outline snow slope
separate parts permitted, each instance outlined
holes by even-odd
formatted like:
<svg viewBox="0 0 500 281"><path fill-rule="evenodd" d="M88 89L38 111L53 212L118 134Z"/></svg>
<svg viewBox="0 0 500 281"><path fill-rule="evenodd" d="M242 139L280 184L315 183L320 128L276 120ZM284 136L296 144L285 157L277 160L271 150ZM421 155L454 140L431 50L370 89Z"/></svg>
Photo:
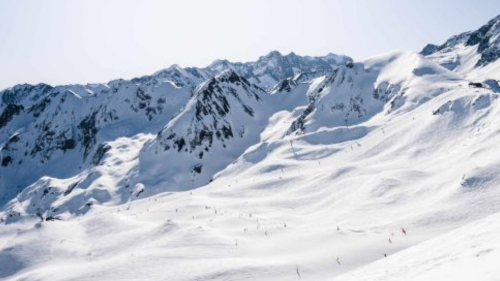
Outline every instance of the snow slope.
<svg viewBox="0 0 500 281"><path fill-rule="evenodd" d="M500 166L496 147L500 140L500 110L498 89L491 87L469 88L472 73L496 63L474 67L469 71L457 71L433 57L437 48L428 48L426 55L397 51L354 63L336 61L330 69L311 71L311 63L271 81L237 68L238 64L219 62L223 66L209 70L174 67L135 80L92 86L72 86L75 90L59 93L47 86L18 86L16 93L3 94L2 112L10 105L4 128L22 128L26 131L9 131L9 137L2 141L2 152L20 159L24 150L16 143L24 143L35 130L26 119L39 126L46 124L58 137L74 124L85 124L74 129L76 149L63 153L57 148L43 150L61 171L49 173L6 197L0 211L0 280L327 280L499 280L500 273L497 268ZM46 96L55 100L36 119L31 108ZM171 97L173 102L161 102L168 110L149 114L159 98ZM284 56L273 53L260 61L271 67ZM475 32L450 40L470 50L479 47L463 45ZM14 177L13 161L1 170L3 178ZM83 108L78 123L68 121L74 108ZM497 23L494 18L480 34L490 34ZM108 89L114 83L120 83L119 99ZM112 111L120 118L92 118ZM82 163L82 168L71 168L74 163ZM18 135L22 142L9 140ZM316 70L324 64L316 62Z"/></svg>
<svg viewBox="0 0 500 281"><path fill-rule="evenodd" d="M385 273L385 264L410 251L425 251L425 241L464 226L464 235L473 235L465 225L500 211L497 187L500 166L492 151L499 140L499 131L494 125L499 113L497 94L487 89L472 90L453 73L414 54L397 52L381 56L339 71L328 78L319 78L306 87L299 84L288 92L275 93L267 98L284 99L291 94L313 96L326 80L329 88L321 98L326 102L333 96L348 94L339 79L341 72L354 81L358 78L374 87L360 88L359 96L374 99L366 104L371 118L358 120L346 126L317 109L309 121L322 125L298 134L287 134L290 125L307 107L307 98L293 97L288 108L283 103L269 119L274 129L285 133L270 133L267 127L261 134L262 141L246 150L237 160L215 176L213 182L194 190L183 192L165 192L120 204L92 204L83 216L60 215L63 220L38 222L36 217L5 225L0 231L2 275L7 280L114 280L118 278L128 280L291 280L301 278L307 280L323 280L335 277L357 279L356 275L341 276L358 267L376 275L380 263ZM131 142L125 139L111 147L116 150L103 161L123 161L117 167L140 165L140 156L118 159L120 149L141 152L139 148L127 148ZM233 75L226 73L212 81L221 83L221 89L237 88L245 99L258 103L239 88L226 80ZM396 89L382 101L373 97L380 85ZM119 169L96 167L109 184ZM403 96L397 110L381 110L391 108L391 100ZM193 120L193 111L188 109L176 118ZM399 263L386 265L398 272ZM202 95L193 97L189 104L195 104ZM412 260L417 263L427 260L424 256ZM444 243L441 250L445 255L449 249ZM230 109L240 105L233 99ZM170 128L178 127L175 117ZM141 141L146 143L155 137L151 136ZM489 268L485 267L484 276L486 281ZM401 269L403 276L412 272Z"/></svg>
<svg viewBox="0 0 500 281"><path fill-rule="evenodd" d="M431 44L427 45L421 53L431 59L449 69L473 80L480 82L486 79L493 79L500 80L499 72L500 64L498 60L500 57L500 16L497 16L486 24L477 30L460 34L452 37L446 41L443 45L438 46Z"/></svg>
<svg viewBox="0 0 500 281"><path fill-rule="evenodd" d="M466 225L458 229L442 235L383 260L379 261L359 270L334 279L335 281L352 280L450 280L497 280L500 273L498 262L500 258L500 242L498 238L500 213Z"/></svg>
<svg viewBox="0 0 500 281"><path fill-rule="evenodd" d="M52 216L64 211L79 213L90 203L125 202L132 197L151 195L152 189L144 190L143 183L133 180L139 177L138 173L146 174L146 170L150 170L149 183L153 182L158 174L145 164L131 167L110 182L102 182L99 165L113 165L104 161L111 153L118 138L130 139L130 143L124 146L132 148L145 146L143 142L138 145L135 139L150 139L164 128L177 131L179 139L187 138L190 133L179 127L178 120L192 118L193 113L192 102L201 94L200 85L222 74L217 71L236 73L233 69L238 69L238 74L259 98L264 100L257 105L254 101L240 100L239 94L234 96L241 105L236 106L256 113L254 123L244 129L245 118L239 120L239 108L228 114L237 120L222 120L231 126L209 129L216 138L224 130L237 141L231 145L234 150L216 165L200 166L208 160L196 161L203 152L199 150L183 170L187 172L176 180L174 184L160 184L156 191L188 189L207 183L215 172L220 170L237 157L250 145L258 141L258 134L267 121L264 117L270 114L264 91L249 80L262 84L260 80L267 73L273 73L271 81L288 78L288 74L300 73L300 82L305 83L319 76L330 72L339 64L349 62L350 58L331 54L323 57L303 57L293 54L284 56L277 52L273 52L255 62L245 63L235 63L225 62L225 67L183 68L175 65L151 75L128 80L117 80L104 84L58 86L40 85L18 85L0 92L0 204L9 206L8 218L14 220L24 213L31 215L49 212ZM35 193L39 198L20 210L14 210L12 200L18 195L28 200ZM220 118L208 121L212 116L206 116L204 121L198 120L200 129L207 125L218 127ZM51 196L50 202L71 201L71 208L51 203L39 203L47 195ZM139 151L118 148L129 159L139 156ZM225 89L219 98L232 94L235 89ZM73 190L79 199L73 201L69 195ZM176 126L168 123L177 115ZM114 165L120 166L121 161L115 161ZM204 101L216 105L217 101ZM195 167L201 174L192 172ZM149 161L142 156L143 163Z"/></svg>
<svg viewBox="0 0 500 281"><path fill-rule="evenodd" d="M154 134L162 127L165 121L169 119L184 106L190 95L188 90L178 87L168 80L155 84L138 84L128 81L113 81L106 85L88 86L62 86L53 88L45 85L16 87L2 94L4 101L11 96L23 98L13 103L6 102L5 108L14 107L19 109L2 129L0 144L1 163L0 172L0 203L4 204L20 193L26 193L32 189L55 196L62 195L73 190L74 184L86 189L90 186L82 181L91 174L90 170L101 163L105 153L109 151L111 142L120 137L130 138L139 134ZM51 180L64 179L64 184L52 185ZM21 93L27 93L24 99Z"/></svg>

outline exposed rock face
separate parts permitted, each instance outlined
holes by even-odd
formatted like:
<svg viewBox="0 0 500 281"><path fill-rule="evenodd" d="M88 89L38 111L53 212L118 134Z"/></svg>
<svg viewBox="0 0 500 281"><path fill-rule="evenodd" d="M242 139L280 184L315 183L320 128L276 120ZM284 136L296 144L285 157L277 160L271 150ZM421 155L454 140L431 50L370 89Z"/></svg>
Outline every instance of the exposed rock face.
<svg viewBox="0 0 500 281"><path fill-rule="evenodd" d="M438 60L444 66L452 70L456 68L466 60L466 58L460 58L467 53L467 48L474 48L475 52L480 56L474 63L475 67L482 67L486 66L500 58L500 16L493 19L477 30L469 32L465 32L461 34L453 36L443 44L439 46L432 44L428 44L421 52L422 55L438 58L447 58Z"/></svg>
<svg viewBox="0 0 500 281"><path fill-rule="evenodd" d="M141 177L144 182L151 182L150 178L176 178L169 183L177 186L176 189L185 189L207 183L215 173L231 162L249 146L259 140L259 134L271 111L266 103L268 95L262 88L250 83L246 78L239 76L235 71L229 70L217 76L204 82L196 91L184 110L163 128L153 142L145 147L144 152L141 156L141 174L146 175ZM175 159L175 161L165 161L160 167L156 164L159 157L166 159ZM191 165L182 167L179 163L194 163Z"/></svg>
<svg viewBox="0 0 500 281"><path fill-rule="evenodd" d="M141 132L155 132L178 111L190 97L190 90L175 86L173 82L149 79L142 84L121 80L113 81L107 84L65 86L51 87L43 84L34 86L21 85L0 92L2 102L0 106L0 159L2 164L0 168L0 194L6 198L18 192L16 186L20 188L36 180L43 175L55 176L68 175L97 164L105 152L105 143L120 136L129 136ZM58 163L64 166L59 169L51 168Z"/></svg>

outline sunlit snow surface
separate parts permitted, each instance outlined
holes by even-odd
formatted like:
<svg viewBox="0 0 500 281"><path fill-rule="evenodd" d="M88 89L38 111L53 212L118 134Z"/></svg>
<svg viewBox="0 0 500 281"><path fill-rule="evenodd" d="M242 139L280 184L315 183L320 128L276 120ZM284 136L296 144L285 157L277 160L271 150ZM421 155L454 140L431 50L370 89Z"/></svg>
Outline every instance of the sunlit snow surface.
<svg viewBox="0 0 500 281"><path fill-rule="evenodd" d="M346 56L303 57L273 52L252 63L231 63L221 59L206 68L181 68L175 65L149 76L94 85L74 85L57 87L20 85L2 92L0 107L0 280L334 280L441 280L499 280L500 222L500 160L497 147L500 142L499 70L500 66L500 16L481 28L452 37L441 46L428 45L422 55L409 52L391 52L355 64Z"/></svg>
<svg viewBox="0 0 500 281"><path fill-rule="evenodd" d="M499 258L500 199L498 190L500 163L496 147L500 141L498 93L486 88L470 89L466 79L416 54L396 51L347 67L339 68L335 77L320 77L284 92L266 96L264 110L253 108L264 120L258 121L261 132L249 147L227 145L230 151L243 150L231 163L213 176L213 181L196 189L180 192L166 179L163 188L156 183L154 190L141 181L141 156L160 136L141 133L113 140L101 164L76 175L91 182L87 185L93 193L78 189L67 196L60 196L48 203L69 210L60 214L61 220L42 222L28 212L30 204L45 204L43 199L29 195L29 189L16 197L4 212L16 210L27 215L0 227L0 278L7 280L338 280L497 280L500 276L497 265ZM157 157L147 163L167 172L172 166L192 165L193 158L174 155L166 158ZM350 106L357 96L363 98L359 117L343 119L336 102L341 101ZM194 122L188 110L167 129ZM73 179L48 178L50 185L63 190ZM72 209L89 196L95 201L84 210ZM291 125L304 115L302 129L292 130ZM225 120L233 124L241 118L231 112ZM303 114L308 106L314 109L311 114ZM216 151L209 161L218 162Z"/></svg>

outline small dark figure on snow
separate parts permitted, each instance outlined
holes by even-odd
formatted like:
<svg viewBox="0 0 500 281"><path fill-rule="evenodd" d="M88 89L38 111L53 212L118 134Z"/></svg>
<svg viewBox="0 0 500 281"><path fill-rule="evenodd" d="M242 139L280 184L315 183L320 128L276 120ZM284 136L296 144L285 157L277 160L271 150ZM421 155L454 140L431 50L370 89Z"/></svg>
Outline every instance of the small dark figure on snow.
<svg viewBox="0 0 500 281"><path fill-rule="evenodd" d="M296 268L296 272L299 278L301 278L300 271L299 272L299 267L297 264Z"/></svg>
<svg viewBox="0 0 500 281"><path fill-rule="evenodd" d="M470 82L469 85L469 87L474 88L483 88L483 84L481 83L474 82Z"/></svg>
<svg viewBox="0 0 500 281"><path fill-rule="evenodd" d="M52 216L49 216L45 218L45 221L49 221L62 220L60 218Z"/></svg>

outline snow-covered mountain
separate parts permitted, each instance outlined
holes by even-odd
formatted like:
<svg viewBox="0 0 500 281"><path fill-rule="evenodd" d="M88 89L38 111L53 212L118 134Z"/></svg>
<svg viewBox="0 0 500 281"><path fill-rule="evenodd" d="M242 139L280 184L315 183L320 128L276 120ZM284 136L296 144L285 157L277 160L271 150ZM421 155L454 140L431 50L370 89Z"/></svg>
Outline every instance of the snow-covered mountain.
<svg viewBox="0 0 500 281"><path fill-rule="evenodd" d="M105 85L69 86L51 87L47 85L20 85L2 92L1 117L2 121L0 142L1 160L0 194L3 204L34 181L44 181L43 176L63 178L77 174L92 166L98 165L109 148L105 142L122 137L130 137L140 133L155 133L187 102L190 96L189 90L181 88L169 81L148 80L140 84L129 81L116 80Z"/></svg>
<svg viewBox="0 0 500 281"><path fill-rule="evenodd" d="M55 197L65 196L77 186L86 190L84 198L79 200L77 209L81 209L95 199L94 193L107 194L107 190L97 184L98 192L88 187L96 173L90 171L100 164L105 155L111 148L110 143L122 137L128 138L142 134L176 134L174 141L187 140L191 147L188 153L182 151L181 155L193 153L193 143L213 139L217 141L232 138L241 140L227 149L235 149L226 160L201 169L202 161L191 160L183 170L187 173L178 175L179 179L170 190L186 189L206 184L214 174L240 155L251 144L257 142L258 133L264 125L265 117L270 114L269 103L265 101L268 95L261 87L292 76L301 74L301 81L307 81L330 72L340 64L350 63L350 58L331 54L324 57L302 57L292 54L284 56L275 51L255 62L245 63L216 62L206 68L182 68L175 65L151 75L129 80L116 80L106 84L61 86L53 87L44 84L36 85L18 85L1 92L0 117L0 201L3 205L21 192L27 192L26 187L32 184L37 193L45 194L47 189ZM51 208L34 205L29 213L44 212ZM196 158L202 159L209 149L205 147L196 151ZM59 190L51 183L54 179L66 178ZM241 108L247 117L258 123L247 123L246 118L240 119ZM145 163L141 169L148 174L159 167L145 167ZM164 150L169 140L159 138ZM196 177L189 174L195 168L201 172ZM225 120L227 114L237 120ZM131 181L127 177L125 185L130 186ZM144 163L150 157L141 157ZM185 177L190 178L187 185L184 181ZM189 122L189 126L178 122ZM254 81L258 86L248 81Z"/></svg>
<svg viewBox="0 0 500 281"><path fill-rule="evenodd" d="M324 75L334 70L337 65L344 65L353 61L352 59L346 56L331 54L321 57L302 57L293 53L283 56L278 51L273 51L267 55L259 58L256 62L250 63L231 63L226 60L220 60L213 63L206 69L213 73L217 73L229 69L234 69L251 82L258 85L263 88L268 90L282 80L296 75L303 74L309 75L314 74L316 77Z"/></svg>
<svg viewBox="0 0 500 281"><path fill-rule="evenodd" d="M495 263L500 244L494 238L498 229L500 169L497 147L500 137L500 111L498 83L500 16L478 30L454 36L441 46L429 45L419 54L411 52L392 52L357 62L345 56L304 57L273 52L251 63L232 63L222 59L204 68L173 66L144 77L101 84L60 86L18 85L0 92L0 280L25 280L135 280L456 280L464 279L497 280L500 276Z"/></svg>
<svg viewBox="0 0 500 281"><path fill-rule="evenodd" d="M500 64L497 62L500 57L500 16L497 16L486 24L477 30L463 33L452 37L443 44L439 46L432 44L427 45L422 51L421 54L451 70L474 80L495 79L500 79Z"/></svg>
<svg viewBox="0 0 500 281"><path fill-rule="evenodd" d="M267 120L272 112L268 94L264 90L245 79L232 70L227 70L201 84L196 90L192 98L187 104L182 112L165 126L151 143L146 144L140 158L141 183L153 188L163 185L167 183L172 186L171 190L187 190L209 183L215 173L221 170L242 154L246 148L258 142L260 134L267 124ZM164 159L175 159L175 161L164 161Z"/></svg>
<svg viewBox="0 0 500 281"><path fill-rule="evenodd" d="M352 62L351 58L343 55L329 54L325 56L318 57L302 56L297 55L293 52L287 55L283 55L277 51L273 51L268 54L259 58L257 61L244 63L236 62L231 62L227 60L217 60L205 68L189 67L183 69L176 65L170 67L166 69L156 72L153 76L175 78L174 82L178 85L189 85L193 87L202 82L227 70L234 70L250 82L264 89L269 90L279 82L283 80L300 74L310 78L322 76L333 71L339 65L344 65ZM137 79L148 79L150 76Z"/></svg>

